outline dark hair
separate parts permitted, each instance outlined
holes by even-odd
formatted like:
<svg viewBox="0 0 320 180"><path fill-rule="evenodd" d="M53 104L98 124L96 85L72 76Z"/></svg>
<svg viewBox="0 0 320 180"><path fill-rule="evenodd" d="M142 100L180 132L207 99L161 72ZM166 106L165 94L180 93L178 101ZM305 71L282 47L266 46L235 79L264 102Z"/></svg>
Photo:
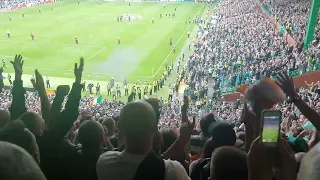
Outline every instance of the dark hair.
<svg viewBox="0 0 320 180"><path fill-rule="evenodd" d="M212 154L212 153L216 148L216 146L213 140L211 139L213 138L209 138L206 142L204 146L204 149L202 154L202 158L210 158Z"/></svg>
<svg viewBox="0 0 320 180"><path fill-rule="evenodd" d="M203 135L207 137L210 137L211 136L211 132L210 132L209 128L211 124L216 122L214 115L211 113L208 114L200 120L200 128L202 132Z"/></svg>
<svg viewBox="0 0 320 180"><path fill-rule="evenodd" d="M160 130L161 133L163 138L163 142L162 149L161 148L162 153L167 151L168 148L175 142L178 137L178 135L176 131L174 129L170 128L164 128Z"/></svg>
<svg viewBox="0 0 320 180"><path fill-rule="evenodd" d="M160 107L159 102L161 102L157 99L153 98L148 98L150 99L146 99L146 100L153 108L156 114L156 119L157 125L160 119Z"/></svg>
<svg viewBox="0 0 320 180"><path fill-rule="evenodd" d="M103 140L103 134L104 132L102 127L99 123L95 121L87 120L82 123L79 128L78 137L79 143L81 143L84 148L97 148L102 144Z"/></svg>
<svg viewBox="0 0 320 180"><path fill-rule="evenodd" d="M21 120L15 120L9 122L1 129L0 134L0 141L4 141L9 142L16 145L21 147L34 157L34 155L35 150L32 143L33 140L30 133L28 133L26 128L24 124Z"/></svg>
<svg viewBox="0 0 320 180"><path fill-rule="evenodd" d="M214 140L215 144L217 147L226 146L234 146L234 145L236 141L236 135L234 130L230 124L224 122L220 122L216 124L215 124L212 130L212 139Z"/></svg>
<svg viewBox="0 0 320 180"><path fill-rule="evenodd" d="M108 118L104 120L103 119L102 125L104 125L108 130L108 136L110 136L114 135L115 127L115 121L110 117Z"/></svg>
<svg viewBox="0 0 320 180"><path fill-rule="evenodd" d="M225 179L232 180L247 180L248 178L248 173L247 156L245 152L234 147L221 147L216 149L212 155L211 162L211 169L215 172L211 175L217 180L221 180Z"/></svg>

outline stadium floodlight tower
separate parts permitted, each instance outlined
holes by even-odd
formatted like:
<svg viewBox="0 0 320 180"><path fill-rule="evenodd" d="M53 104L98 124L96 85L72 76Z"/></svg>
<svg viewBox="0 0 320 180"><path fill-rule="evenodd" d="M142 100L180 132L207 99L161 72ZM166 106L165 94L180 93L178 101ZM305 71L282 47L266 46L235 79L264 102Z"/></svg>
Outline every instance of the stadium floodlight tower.
<svg viewBox="0 0 320 180"><path fill-rule="evenodd" d="M314 38L315 28L317 24L317 19L319 11L320 4L320 0L313 0L312 6L311 9L309 18L308 27L306 34L306 38L304 44L304 49L307 49Z"/></svg>

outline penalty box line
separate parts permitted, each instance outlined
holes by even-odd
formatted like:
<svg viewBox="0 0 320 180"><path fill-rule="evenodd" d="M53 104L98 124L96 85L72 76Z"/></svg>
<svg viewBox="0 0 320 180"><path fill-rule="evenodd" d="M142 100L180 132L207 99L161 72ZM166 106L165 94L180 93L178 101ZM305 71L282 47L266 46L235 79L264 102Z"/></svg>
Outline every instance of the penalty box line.
<svg viewBox="0 0 320 180"><path fill-rule="evenodd" d="M103 47L103 48L96 52L96 53L92 55L88 58L83 61L85 62L91 59L106 49L106 47ZM73 68L69 70L70 71L74 70L73 69Z"/></svg>
<svg viewBox="0 0 320 180"><path fill-rule="evenodd" d="M167 56L164 60L163 62L155 73L152 77L154 78L160 70L165 63L169 58L173 51L173 47ZM186 33L189 29L192 24L189 24L186 29L179 38L177 42L174 46L176 47L178 45L182 38ZM195 16L197 16L203 8L205 6L203 5L199 10Z"/></svg>

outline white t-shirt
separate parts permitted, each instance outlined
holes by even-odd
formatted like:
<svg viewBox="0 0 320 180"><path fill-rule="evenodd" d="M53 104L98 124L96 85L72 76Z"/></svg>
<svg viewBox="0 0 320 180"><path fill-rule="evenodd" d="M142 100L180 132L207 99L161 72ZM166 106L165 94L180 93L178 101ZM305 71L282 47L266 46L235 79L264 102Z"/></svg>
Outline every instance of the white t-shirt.
<svg viewBox="0 0 320 180"><path fill-rule="evenodd" d="M140 164L144 159L146 155L138 155L126 153L127 152L108 151L100 156L97 162L97 168L96 166L97 172L98 180L132 180ZM179 162L170 160L164 160L165 164L165 180L190 180L184 168Z"/></svg>

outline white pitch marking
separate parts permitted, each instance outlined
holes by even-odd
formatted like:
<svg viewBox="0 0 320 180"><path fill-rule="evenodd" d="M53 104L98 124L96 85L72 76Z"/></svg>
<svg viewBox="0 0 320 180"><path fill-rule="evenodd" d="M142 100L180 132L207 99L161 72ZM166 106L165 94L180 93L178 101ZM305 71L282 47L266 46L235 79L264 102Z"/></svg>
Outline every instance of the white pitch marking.
<svg viewBox="0 0 320 180"><path fill-rule="evenodd" d="M173 49L172 49L164 60L163 62L155 73L152 77L154 78L165 63L173 51ZM185 31L184 32L180 37L175 45L175 46L179 43L182 38L186 33L192 24L189 24ZM197 13L196 15L198 15L203 8L205 6L203 5Z"/></svg>

